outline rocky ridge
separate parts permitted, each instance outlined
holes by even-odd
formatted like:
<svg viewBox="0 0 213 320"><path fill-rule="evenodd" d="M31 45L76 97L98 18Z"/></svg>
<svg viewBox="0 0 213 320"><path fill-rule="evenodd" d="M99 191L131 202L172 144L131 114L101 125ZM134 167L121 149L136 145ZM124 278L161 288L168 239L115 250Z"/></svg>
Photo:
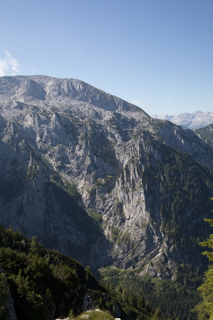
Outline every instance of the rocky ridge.
<svg viewBox="0 0 213 320"><path fill-rule="evenodd" d="M185 130L167 121L152 118L141 109L78 80L72 79L58 79L42 76L17 76L0 78L0 207L1 213L0 222L7 227L11 224L29 237L36 235L43 245L57 249L96 269L110 264L123 268L139 268L142 274L147 273L162 278L176 278L176 266L185 262L193 264L196 260L194 267L202 267L202 262L196 244L198 239L204 238L207 228L202 220L210 215L211 209L207 199L212 196L213 178L213 148L204 142L192 130Z"/></svg>

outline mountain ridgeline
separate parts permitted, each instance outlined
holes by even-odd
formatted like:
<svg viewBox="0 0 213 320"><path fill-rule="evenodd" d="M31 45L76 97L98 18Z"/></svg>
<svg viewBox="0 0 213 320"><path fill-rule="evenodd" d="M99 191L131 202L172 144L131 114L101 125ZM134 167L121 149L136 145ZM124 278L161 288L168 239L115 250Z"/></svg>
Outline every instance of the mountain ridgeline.
<svg viewBox="0 0 213 320"><path fill-rule="evenodd" d="M181 266L187 265L192 275L206 268L206 260L200 256L200 249L197 243L205 239L210 231L203 219L211 216L211 204L208 198L212 197L213 183L213 147L191 130L186 130L167 121L152 118L141 109L78 80L72 79L58 79L42 76L0 77L0 223L7 228L11 224L14 230L18 229L27 237L37 236L39 241L49 249L55 248L87 265L95 271L106 266L110 266L137 271L139 276L146 274L162 279L170 279L184 283L184 279L180 277Z"/></svg>

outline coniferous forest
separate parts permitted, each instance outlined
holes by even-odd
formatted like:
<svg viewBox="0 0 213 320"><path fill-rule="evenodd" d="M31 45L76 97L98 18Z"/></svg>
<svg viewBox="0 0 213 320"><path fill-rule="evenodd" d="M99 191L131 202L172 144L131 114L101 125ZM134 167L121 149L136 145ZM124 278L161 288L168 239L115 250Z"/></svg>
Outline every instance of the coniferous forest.
<svg viewBox="0 0 213 320"><path fill-rule="evenodd" d="M72 318L76 317L83 311L85 304L85 299L87 299L89 304L86 304L86 308L92 309L97 308L107 311L109 315L123 319L163 319L159 310L154 310L148 300L141 294L133 296L131 292L126 291L126 295L122 293L122 289L116 288L112 285L100 283L96 280L89 266L84 268L82 264L71 258L62 254L58 251L45 249L34 236L31 240L26 238L18 231L13 231L12 228L6 229L0 226L0 264L2 268L0 278L0 318L3 320L9 319L9 311L7 302L11 293L14 303L14 307L18 320L52 320L58 317L64 317L69 315Z"/></svg>
<svg viewBox="0 0 213 320"><path fill-rule="evenodd" d="M91 298L89 309L97 308L108 313L104 314L94 313L94 317L105 317L111 319L110 317L119 317L126 320L131 319L180 319L184 320L209 319L209 315L213 314L211 300L213 288L212 281L212 265L206 273L203 284L196 290L197 286L202 283L202 275L198 273L193 276L189 269L185 269L183 284L168 280L159 280L150 276L138 277L139 271L130 271L122 269L105 268L99 271L100 282L96 280L89 266L85 268L77 261L54 250L45 249L38 241L36 237L28 239L18 231L14 231L11 227L7 230L0 225L0 264L2 268L0 276L0 315L2 320L8 320L10 312L7 302L11 294L14 301L14 307L18 320L54 319L67 316L78 319L79 314L83 312L85 300L85 296ZM213 235L206 241L201 243L202 246L212 248ZM212 261L212 252L207 251L203 253ZM207 221L213 226L212 219Z"/></svg>

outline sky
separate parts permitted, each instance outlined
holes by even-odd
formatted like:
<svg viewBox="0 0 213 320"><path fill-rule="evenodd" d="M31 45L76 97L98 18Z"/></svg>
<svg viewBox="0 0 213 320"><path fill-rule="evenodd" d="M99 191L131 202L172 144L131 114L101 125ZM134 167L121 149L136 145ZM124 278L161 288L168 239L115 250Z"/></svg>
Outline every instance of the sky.
<svg viewBox="0 0 213 320"><path fill-rule="evenodd" d="M185 112L206 111L213 112L213 0L207 0L62 0L58 1L32 0L2 0L0 18L0 76L11 75L46 75L61 78L76 78L107 92L139 106L150 115L162 115L167 114L174 115Z"/></svg>

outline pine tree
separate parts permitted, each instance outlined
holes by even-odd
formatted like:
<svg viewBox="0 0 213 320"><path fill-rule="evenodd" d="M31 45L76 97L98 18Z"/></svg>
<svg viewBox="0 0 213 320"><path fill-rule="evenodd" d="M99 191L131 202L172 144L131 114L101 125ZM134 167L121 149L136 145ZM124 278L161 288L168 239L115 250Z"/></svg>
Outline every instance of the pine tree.
<svg viewBox="0 0 213 320"><path fill-rule="evenodd" d="M122 294L122 298L123 302L128 303L129 303L128 297L128 293L127 289L124 288Z"/></svg>
<svg viewBox="0 0 213 320"><path fill-rule="evenodd" d="M208 319L213 320L213 265L211 264L210 264L207 271L206 271L204 276L203 283L198 289L201 293L202 301L195 307L193 311L196 311L198 314L198 318L199 320ZM213 235L212 233L207 241L201 242L199 244L204 247L207 247L213 249ZM212 262L213 260L213 252L207 251L206 251L202 253L202 254L207 256L210 262ZM209 226L213 226L213 219L203 219L206 221L211 225ZM213 197L209 199L213 200Z"/></svg>
<svg viewBox="0 0 213 320"><path fill-rule="evenodd" d="M37 254L41 253L43 248L42 247L40 243L38 241L36 236L35 236L32 238L30 250L33 254Z"/></svg>
<svg viewBox="0 0 213 320"><path fill-rule="evenodd" d="M4 320L8 319L8 311L6 305L6 301L8 300L9 296L9 290L7 284L6 277L4 273L1 273L0 276L0 319Z"/></svg>

